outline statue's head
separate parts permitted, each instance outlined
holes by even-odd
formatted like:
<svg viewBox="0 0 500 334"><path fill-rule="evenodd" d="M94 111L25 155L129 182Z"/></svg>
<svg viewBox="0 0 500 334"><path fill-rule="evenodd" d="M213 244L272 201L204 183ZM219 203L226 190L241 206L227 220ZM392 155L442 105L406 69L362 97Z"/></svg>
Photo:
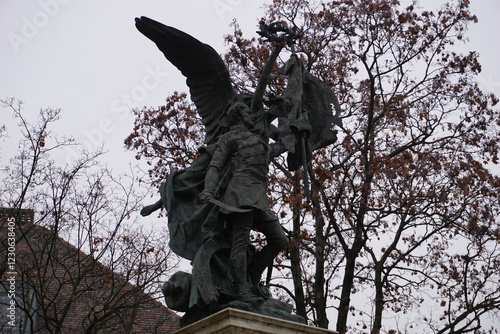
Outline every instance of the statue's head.
<svg viewBox="0 0 500 334"><path fill-rule="evenodd" d="M253 123L249 114L250 109L247 105L241 102L236 102L229 107L226 114L227 120L229 126L237 124L241 122L249 128L253 126Z"/></svg>

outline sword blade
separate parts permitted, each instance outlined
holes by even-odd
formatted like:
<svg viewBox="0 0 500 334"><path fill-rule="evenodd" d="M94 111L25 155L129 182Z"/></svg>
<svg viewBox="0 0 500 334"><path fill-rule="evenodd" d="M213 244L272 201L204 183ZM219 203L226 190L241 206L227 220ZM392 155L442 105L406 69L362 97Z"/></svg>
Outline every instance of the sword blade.
<svg viewBox="0 0 500 334"><path fill-rule="evenodd" d="M251 209L246 209L234 207L230 205L228 205L222 202L215 199L216 198L211 198L210 197L209 202L222 208L230 211L240 213L250 212L253 210Z"/></svg>

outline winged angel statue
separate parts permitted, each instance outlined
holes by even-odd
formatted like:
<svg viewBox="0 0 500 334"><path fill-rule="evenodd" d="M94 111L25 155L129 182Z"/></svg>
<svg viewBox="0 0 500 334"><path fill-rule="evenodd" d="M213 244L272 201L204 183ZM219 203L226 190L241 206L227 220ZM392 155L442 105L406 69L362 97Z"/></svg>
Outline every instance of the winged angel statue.
<svg viewBox="0 0 500 334"><path fill-rule="evenodd" d="M145 17L136 18L136 26L140 32L153 41L166 57L187 79L190 94L205 127L205 141L198 158L187 169L171 172L160 188L161 200L142 209L141 214L145 216L164 206L168 212L169 246L177 255L192 261L192 273L177 272L164 284L163 291L167 305L171 308L185 313L181 321L182 327L227 307L231 307L300 322L305 320L291 313L292 306L272 298L267 288L261 281L261 275L267 267L271 268L274 258L288 243L288 238L270 207L266 192L266 181L270 160L288 151L288 168L293 171L306 162L313 150L327 146L336 140L336 133L332 128L333 124L340 125L339 103L330 87L306 71L294 52L281 71L289 79L284 96L265 100L264 94L272 68L281 50L288 45L291 49L298 34L277 24L261 26L260 34L276 45L263 69L254 95L239 94L234 90L228 70L219 54L210 46L183 32ZM266 245L258 250L249 243L249 236L252 229L262 232L266 238Z"/></svg>

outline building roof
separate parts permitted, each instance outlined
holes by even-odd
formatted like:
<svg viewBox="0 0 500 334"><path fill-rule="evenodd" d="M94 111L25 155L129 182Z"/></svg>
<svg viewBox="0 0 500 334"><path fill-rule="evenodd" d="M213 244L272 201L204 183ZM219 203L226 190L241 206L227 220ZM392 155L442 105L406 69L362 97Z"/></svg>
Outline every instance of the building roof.
<svg viewBox="0 0 500 334"><path fill-rule="evenodd" d="M2 260L0 264L1 287L4 291L0 303L4 303L0 312L0 333L8 333L12 328L7 307L13 299L10 293L14 287L16 296L15 323L16 328L27 327L26 333L36 332L42 334L56 331L60 327L62 333L83 333L87 331L94 333L172 333L179 328L179 316L139 288L133 285L124 277L114 272L108 267L64 240L45 227L33 225L34 214L32 210L15 211L0 208L0 252ZM10 285L9 277L15 277L15 286ZM15 238L15 246L9 238ZM10 259L15 256L15 264Z"/></svg>

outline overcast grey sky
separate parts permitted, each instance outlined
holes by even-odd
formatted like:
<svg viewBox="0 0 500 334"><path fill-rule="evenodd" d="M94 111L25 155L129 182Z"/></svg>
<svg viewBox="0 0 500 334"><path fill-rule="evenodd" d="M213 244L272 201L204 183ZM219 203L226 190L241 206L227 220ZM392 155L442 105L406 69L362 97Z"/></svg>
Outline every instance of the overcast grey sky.
<svg viewBox="0 0 500 334"><path fill-rule="evenodd" d="M180 29L211 45L222 54L225 50L223 36L231 32L230 21L236 17L247 36L254 34L265 0L190 0L184 1L150 0L135 1L89 0L0 0L0 98L13 97L25 101L24 115L34 122L40 108L50 107L63 109L62 118L53 129L58 135L71 135L91 151L103 144L108 153L104 159L116 172L126 172L128 162L135 163L134 154L123 149L123 140L131 131L133 120L130 109L136 107L162 105L166 96L176 90L186 91L184 79L153 44L135 29L134 17L146 16ZM471 26L468 36L471 40L462 50L479 50L484 72L477 78L483 90L500 96L500 68L498 61L500 46L498 33L500 29L500 0L472 0L471 9L479 18L479 23ZM9 137L0 139L0 165L7 163L16 151L18 132L10 110L0 108L0 126L7 125ZM74 158L73 152L62 152L57 156L61 164L69 162ZM421 0L422 6L433 10L441 0Z"/></svg>
<svg viewBox="0 0 500 334"><path fill-rule="evenodd" d="M24 114L33 120L41 107L63 108L63 117L55 129L61 134L72 135L90 149L95 149L104 142L110 161L134 160L132 151L124 153L123 140L131 131L133 119L129 109L136 107L162 105L166 96L175 90L186 91L185 80L156 47L135 28L134 17L146 16L188 32L217 49L221 53L225 51L223 36L231 32L230 23L235 16L249 34L255 31L264 1L235 0L146 1L46 0L31 1L3 0L0 4L0 57L1 70L0 83L0 98L13 97L25 101ZM11 119L12 111L5 109L1 111L1 123L6 124L10 138L5 139L2 143L1 158L3 163L10 155L12 145L16 145L16 122ZM72 160L72 153L60 157L61 163Z"/></svg>
<svg viewBox="0 0 500 334"><path fill-rule="evenodd" d="M54 129L57 133L71 135L90 149L94 149L104 143L110 162L120 161L119 166L123 166L125 161L134 162L134 154L123 150L123 140L131 130L133 120L129 109L136 107L161 105L168 94L176 90L185 91L184 79L176 69L168 63L156 46L137 31L134 25L134 16L147 16L187 32L212 46L222 54L225 50L223 36L231 32L229 24L235 17L248 35L254 34L264 1L236 0L203 0L173 1L147 0L143 1L51 0L22 1L16 0L3 0L0 4L0 98L13 97L25 101L24 115L33 120L41 107L63 108L63 117ZM472 0L472 10L481 20L478 24L471 26L469 36L471 41L464 49L480 51L484 72L478 79L484 90L494 92L500 97L500 71L497 61L499 42L500 21L497 16L500 12L500 0ZM5 164L17 142L16 127L10 110L2 109L0 126L6 123L10 138L3 139L0 162ZM61 164L72 160L73 153L65 153L59 157ZM437 1L423 0L421 5L434 9Z"/></svg>

